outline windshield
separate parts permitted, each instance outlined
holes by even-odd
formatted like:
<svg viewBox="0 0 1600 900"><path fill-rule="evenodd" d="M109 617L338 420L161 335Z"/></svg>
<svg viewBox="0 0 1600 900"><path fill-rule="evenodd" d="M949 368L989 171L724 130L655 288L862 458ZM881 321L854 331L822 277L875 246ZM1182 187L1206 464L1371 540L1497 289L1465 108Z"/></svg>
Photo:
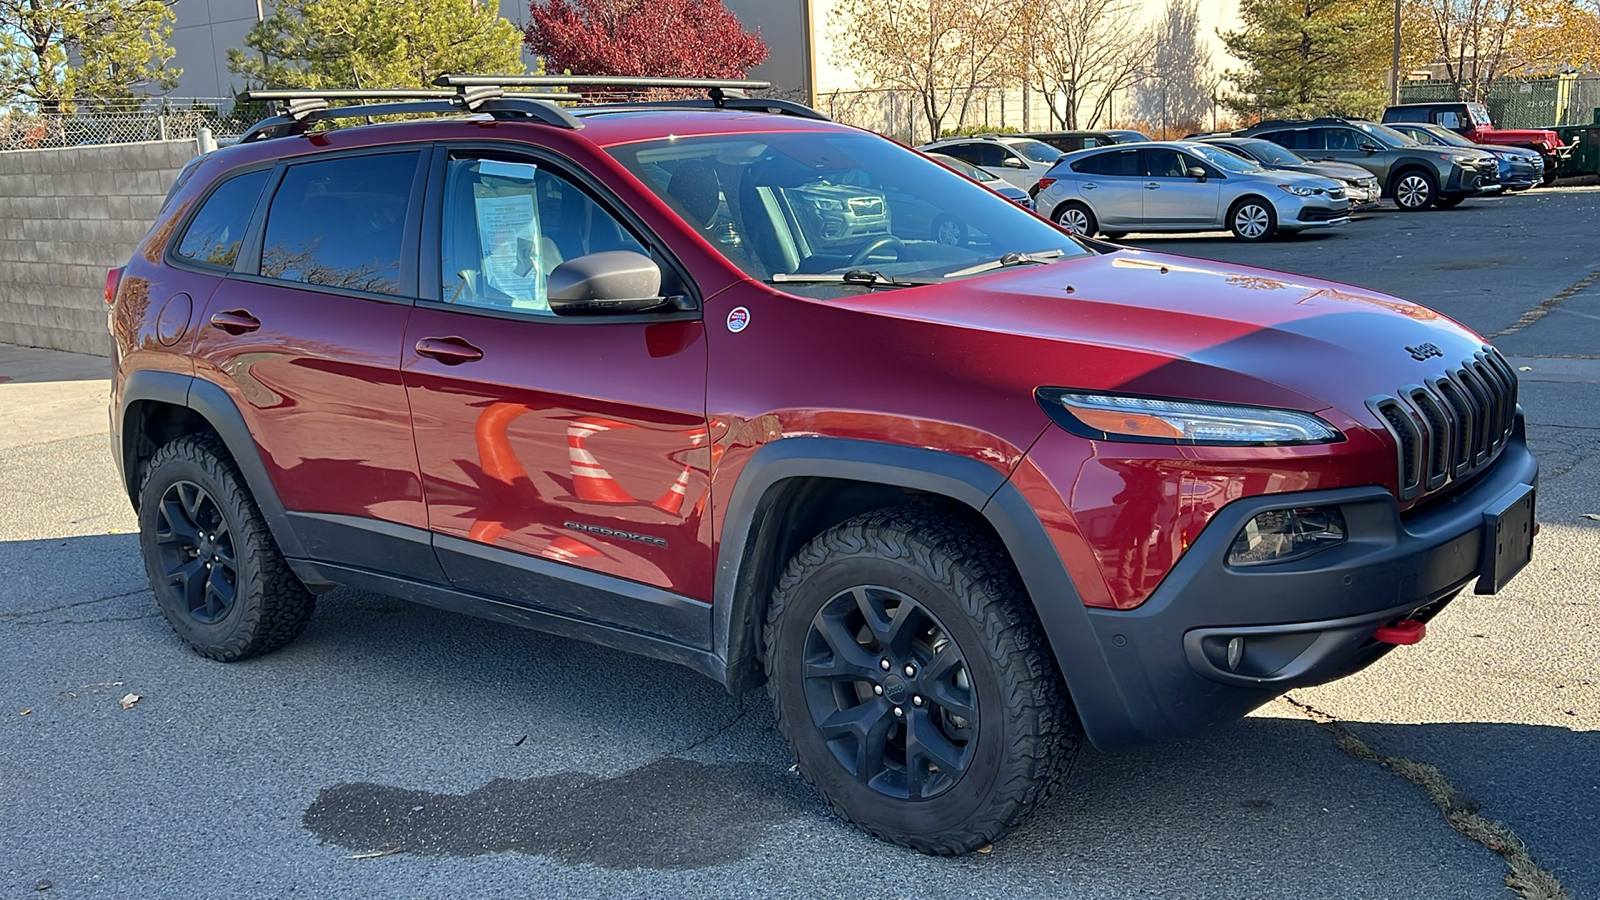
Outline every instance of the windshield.
<svg viewBox="0 0 1600 900"><path fill-rule="evenodd" d="M1205 145L1190 145L1185 148L1221 171L1233 174L1249 174L1263 172L1262 168L1254 163L1219 148Z"/></svg>
<svg viewBox="0 0 1600 900"><path fill-rule="evenodd" d="M1234 145L1246 150L1250 155L1267 165L1280 166L1290 166L1307 164L1308 160L1294 152L1273 142L1262 139L1237 140Z"/></svg>
<svg viewBox="0 0 1600 900"><path fill-rule="evenodd" d="M1090 252L1063 232L1001 196L892 141L868 133L790 132L674 138L614 146L608 151L732 263L757 280L783 283L785 290L813 296L838 296L891 283L931 280L1018 252L1038 256L1053 249L1063 258L1086 255ZM838 280L837 276L863 269L882 277ZM834 281L794 288L805 276Z"/></svg>
<svg viewBox="0 0 1600 900"><path fill-rule="evenodd" d="M1351 122L1350 124L1376 138L1380 142L1391 148L1403 147L1416 145L1418 143L1406 135L1384 125L1370 122Z"/></svg>
<svg viewBox="0 0 1600 900"><path fill-rule="evenodd" d="M1000 180L997 176L962 160L941 153L929 153L930 157L963 175L979 182L992 182Z"/></svg>
<svg viewBox="0 0 1600 900"><path fill-rule="evenodd" d="M1035 162L1053 164L1063 155L1060 150L1041 141L1029 139L1006 141L1007 146L1021 153L1029 159Z"/></svg>
<svg viewBox="0 0 1600 900"><path fill-rule="evenodd" d="M1475 147L1476 145L1471 141L1453 131L1442 128L1424 128L1418 129L1427 137L1417 139L1422 143L1431 143L1462 147Z"/></svg>

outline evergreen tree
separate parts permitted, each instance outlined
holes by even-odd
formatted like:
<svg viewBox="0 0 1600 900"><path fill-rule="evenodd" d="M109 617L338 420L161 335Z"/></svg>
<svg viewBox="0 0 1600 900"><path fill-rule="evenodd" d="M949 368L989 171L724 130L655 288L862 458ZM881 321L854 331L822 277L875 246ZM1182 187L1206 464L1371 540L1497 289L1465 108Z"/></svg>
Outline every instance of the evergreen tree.
<svg viewBox="0 0 1600 900"><path fill-rule="evenodd" d="M96 103L130 98L139 87L172 88L181 70L166 67L174 52L168 43L172 21L171 0L0 0L0 105L19 103L36 105L43 113L58 113L75 100Z"/></svg>
<svg viewBox="0 0 1600 900"><path fill-rule="evenodd" d="M278 0L271 15L251 29L245 40L248 50L229 49L229 68L251 86L279 88L431 88L433 79L442 74L520 74L526 71L521 55L521 35L516 26L497 14L494 5L465 0Z"/></svg>
<svg viewBox="0 0 1600 900"><path fill-rule="evenodd" d="M1227 51L1246 65L1242 71L1229 70L1224 77L1237 91L1224 101L1240 115L1270 118L1344 114L1369 116L1381 112L1388 95L1386 78L1391 61L1393 6L1389 0L1242 0L1240 8L1241 29L1220 34Z"/></svg>

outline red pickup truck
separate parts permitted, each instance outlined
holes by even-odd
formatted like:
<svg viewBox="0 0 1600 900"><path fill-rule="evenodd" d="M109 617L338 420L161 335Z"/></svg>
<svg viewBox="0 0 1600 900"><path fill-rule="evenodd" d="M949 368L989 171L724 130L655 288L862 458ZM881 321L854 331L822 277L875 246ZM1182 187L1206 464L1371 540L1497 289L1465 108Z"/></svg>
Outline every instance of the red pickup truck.
<svg viewBox="0 0 1600 900"><path fill-rule="evenodd" d="M1545 164L1544 184L1549 184L1555 180L1562 161L1572 154L1573 145L1563 146L1557 133L1549 129L1496 129L1486 104L1475 102L1438 102L1394 105L1386 108L1382 119L1383 123L1421 122L1437 124L1449 128L1479 144L1509 146L1534 150L1542 156Z"/></svg>

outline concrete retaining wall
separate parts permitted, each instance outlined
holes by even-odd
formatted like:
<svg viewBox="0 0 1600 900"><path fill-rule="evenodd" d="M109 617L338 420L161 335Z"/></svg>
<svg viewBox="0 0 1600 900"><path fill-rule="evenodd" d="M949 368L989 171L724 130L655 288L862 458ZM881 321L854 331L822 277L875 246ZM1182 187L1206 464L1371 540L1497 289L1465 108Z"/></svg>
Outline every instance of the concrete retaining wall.
<svg viewBox="0 0 1600 900"><path fill-rule="evenodd" d="M195 140L0 152L0 342L102 355L109 353L103 286L108 269L125 263L153 221L166 192L182 165L197 154Z"/></svg>

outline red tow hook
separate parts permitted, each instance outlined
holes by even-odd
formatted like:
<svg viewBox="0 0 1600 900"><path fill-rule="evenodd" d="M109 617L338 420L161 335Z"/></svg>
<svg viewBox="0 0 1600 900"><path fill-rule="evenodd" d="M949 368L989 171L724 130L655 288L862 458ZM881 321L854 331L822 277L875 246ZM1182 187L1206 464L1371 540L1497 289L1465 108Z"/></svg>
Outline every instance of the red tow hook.
<svg viewBox="0 0 1600 900"><path fill-rule="evenodd" d="M1425 623L1419 620L1405 619L1390 625L1378 628L1373 635L1374 639L1383 643L1395 645L1410 645L1418 643L1424 638L1426 631Z"/></svg>

